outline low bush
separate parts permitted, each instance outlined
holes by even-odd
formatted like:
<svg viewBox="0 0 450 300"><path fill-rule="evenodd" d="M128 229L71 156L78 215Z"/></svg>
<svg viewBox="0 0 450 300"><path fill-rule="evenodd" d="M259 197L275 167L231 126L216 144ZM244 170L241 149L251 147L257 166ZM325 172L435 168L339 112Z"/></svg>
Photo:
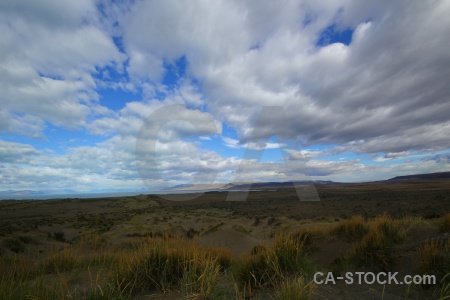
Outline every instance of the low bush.
<svg viewBox="0 0 450 300"><path fill-rule="evenodd" d="M24 251L25 250L25 246L24 245L19 239L15 238L8 238L2 241L2 246L11 251L15 253L20 253Z"/></svg>
<svg viewBox="0 0 450 300"><path fill-rule="evenodd" d="M235 230L242 233L246 234L250 234L250 231L242 225L240 224L235 224L231 227Z"/></svg>
<svg viewBox="0 0 450 300"><path fill-rule="evenodd" d="M167 239L157 239L147 238L136 247L133 251L116 253L119 258L112 272L112 283L116 285L119 293L123 295L129 296L151 290L159 290L164 292L179 286L183 292L193 294L201 295L206 298L213 290L218 277L221 266L219 260L224 264L230 259L227 252L216 249L210 250L201 247L194 243L175 238Z"/></svg>
<svg viewBox="0 0 450 300"><path fill-rule="evenodd" d="M450 213L447 213L447 214L443 216L441 220L440 219L439 228L440 232L450 232Z"/></svg>
<svg viewBox="0 0 450 300"><path fill-rule="evenodd" d="M266 252L266 247L265 247L261 245L256 245L258 246L254 246L251 251L251 254L254 255L262 254L265 250Z"/></svg>
<svg viewBox="0 0 450 300"><path fill-rule="evenodd" d="M58 241L63 242L65 242L65 233L63 231L60 231L53 233L53 238Z"/></svg>
<svg viewBox="0 0 450 300"><path fill-rule="evenodd" d="M307 283L303 277L299 277L293 280L288 280L280 284L276 290L274 294L274 300L307 300L311 298L317 286L312 282Z"/></svg>
<svg viewBox="0 0 450 300"><path fill-rule="evenodd" d="M340 221L332 231L332 232L341 236L351 241L359 241L367 234L369 230L369 226L362 216L358 215L351 218L351 219Z"/></svg>
<svg viewBox="0 0 450 300"><path fill-rule="evenodd" d="M394 254L394 246L403 240L404 236L400 233L399 226L388 216L384 215L374 219L370 224L370 227L368 232L352 249L349 256L349 260L359 267L365 266L366 267L372 267L376 269L386 270L389 267L393 265L395 261Z"/></svg>
<svg viewBox="0 0 450 300"><path fill-rule="evenodd" d="M438 281L442 280L450 271L450 239L446 240L441 240L431 239L419 247L418 247L417 251L419 258L419 264L418 269L421 274L435 275ZM450 283L450 277L447 276L447 282L440 283L446 285Z"/></svg>
<svg viewBox="0 0 450 300"><path fill-rule="evenodd" d="M22 242L26 244L36 244L37 242L35 238L29 236L23 235L19 236L18 235L18 239Z"/></svg>
<svg viewBox="0 0 450 300"><path fill-rule="evenodd" d="M190 295L200 299L204 299L212 295L220 274L220 267L216 260L208 256L204 256L200 254L200 257L193 257L188 261L185 262L183 275L180 280L180 287L182 292L186 295Z"/></svg>
<svg viewBox="0 0 450 300"><path fill-rule="evenodd" d="M256 289L276 286L287 277L292 276L298 276L312 273L312 267L306 257L306 252L304 248L305 241L294 237L289 234L278 232L275 237L273 246L257 253L243 257L235 263L233 271L234 277L237 282L241 287L245 287L251 290Z"/></svg>

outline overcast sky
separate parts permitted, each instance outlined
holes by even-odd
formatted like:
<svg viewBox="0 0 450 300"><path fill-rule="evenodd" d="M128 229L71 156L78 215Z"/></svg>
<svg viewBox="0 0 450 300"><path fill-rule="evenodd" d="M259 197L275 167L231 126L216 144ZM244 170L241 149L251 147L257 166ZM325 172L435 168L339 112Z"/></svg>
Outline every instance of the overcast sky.
<svg viewBox="0 0 450 300"><path fill-rule="evenodd" d="M0 190L72 190L76 191L158 189L179 184L300 180L369 181L402 175L450 170L450 1L429 0L411 1L312 0L308 1L200 1L4 0L0 5Z"/></svg>

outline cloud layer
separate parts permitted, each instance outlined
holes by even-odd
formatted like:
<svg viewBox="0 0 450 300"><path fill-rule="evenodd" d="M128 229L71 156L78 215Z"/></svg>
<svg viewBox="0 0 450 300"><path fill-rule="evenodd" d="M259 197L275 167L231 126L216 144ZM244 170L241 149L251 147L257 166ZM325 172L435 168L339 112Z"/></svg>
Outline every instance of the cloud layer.
<svg viewBox="0 0 450 300"><path fill-rule="evenodd" d="M102 187L138 188L143 186L141 176L149 187L166 186L194 181L202 182L234 180L238 168L240 180L292 180L310 176L315 179L329 179L341 181L384 178L404 174L448 170L450 115L450 41L447 37L450 27L450 3L446 1L287 1L276 5L270 1L249 2L235 1L156 2L150 1L117 2L86 0L65 4L52 0L31 3L22 0L1 2L0 7L0 166L1 190L33 188L53 184L58 188L86 190ZM140 143L156 146L157 169L147 171L144 176L138 172L140 157L136 160L136 145ZM241 156L245 149L273 149L282 148L285 157L262 163ZM72 134L96 141L88 145L73 144L62 149L56 147L54 128L64 130L66 140L72 139ZM156 136L138 136L144 124L165 124ZM182 105L168 115L155 115L150 123L147 118L159 109L172 105ZM269 139L276 136L279 140L278 144Z"/></svg>

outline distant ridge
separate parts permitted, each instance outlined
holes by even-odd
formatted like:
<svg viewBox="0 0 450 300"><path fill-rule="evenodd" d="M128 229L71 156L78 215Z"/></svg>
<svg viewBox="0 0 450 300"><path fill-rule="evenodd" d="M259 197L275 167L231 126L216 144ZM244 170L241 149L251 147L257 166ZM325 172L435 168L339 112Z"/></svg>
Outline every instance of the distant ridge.
<svg viewBox="0 0 450 300"><path fill-rule="evenodd" d="M446 179L450 179L450 172L439 172L435 173L420 174L401 176L397 176L388 180L389 181L400 181L419 180L433 180Z"/></svg>
<svg viewBox="0 0 450 300"><path fill-rule="evenodd" d="M224 186L225 189L233 190L246 189L266 189L285 188L289 188L294 186L308 186L314 184L337 184L336 182L328 181L288 181L286 182L265 182L243 183L230 183Z"/></svg>
<svg viewBox="0 0 450 300"><path fill-rule="evenodd" d="M230 190L249 190L247 189L259 190L285 188L290 188L294 186L306 186L314 184L315 185L331 185L350 184L339 182L315 180L313 181L296 181L274 182L233 182L226 184L220 184L208 185L204 184L196 185L195 184L179 185L170 189L177 190L221 190L225 191ZM359 182L365 184L374 183L372 184L381 183L392 183L409 181L430 180L441 180L450 179L450 172L436 172L438 173L414 174L412 175L398 176L385 180L366 182Z"/></svg>
<svg viewBox="0 0 450 300"><path fill-rule="evenodd" d="M290 188L296 186L325 185L329 185L352 184L350 183L346 183L330 181L315 180L313 181L297 181L275 182L233 182L225 184L183 184L164 189L167 191L219 191L242 190L249 190L247 189L260 190L277 189ZM446 180L450 179L450 172L435 172L437 173L416 174L412 175L398 176L385 180L366 182L359 182L364 184L391 183L426 180ZM10 190L0 191L0 196L4 198L6 196L39 196L44 195L67 194L79 195L84 194L70 189L65 189L63 190ZM97 193L108 193L108 191L102 190L91 190L86 194ZM120 191L111 191L115 193Z"/></svg>
<svg viewBox="0 0 450 300"><path fill-rule="evenodd" d="M324 185L331 185L352 184L348 182L347 183L330 181L314 180L310 181L307 180L303 181L296 181L274 182L233 182L225 184L210 184L212 185L204 184L184 184L175 186L167 189L168 190L182 190L186 191L193 190L206 190L204 191L213 190L217 191L244 190L261 190L276 189L291 188L295 186ZM438 173L415 174L412 175L398 176L385 180L372 181L368 182L360 182L358 183L368 184L393 183L410 181L431 180L443 180L450 179L450 172L436 172Z"/></svg>

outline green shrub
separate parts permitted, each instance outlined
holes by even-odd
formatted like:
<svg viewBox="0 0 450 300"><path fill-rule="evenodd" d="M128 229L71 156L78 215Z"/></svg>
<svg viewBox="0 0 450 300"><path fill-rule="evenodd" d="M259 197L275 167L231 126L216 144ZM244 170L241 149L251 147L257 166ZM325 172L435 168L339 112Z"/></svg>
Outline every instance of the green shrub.
<svg viewBox="0 0 450 300"><path fill-rule="evenodd" d="M235 224L231 227L235 230L242 233L246 234L250 234L250 231L246 228L240 224Z"/></svg>
<svg viewBox="0 0 450 300"><path fill-rule="evenodd" d="M15 253L20 253L24 251L25 250L25 246L24 245L19 239L15 238L10 238L3 240L2 245L2 246L11 251Z"/></svg>
<svg viewBox="0 0 450 300"><path fill-rule="evenodd" d="M35 244L37 243L35 239L33 237L27 236L18 236L18 239L22 242L26 244Z"/></svg>
<svg viewBox="0 0 450 300"><path fill-rule="evenodd" d="M53 235L53 238L58 241L63 242L65 242L65 233L62 231L58 231L59 232L55 232Z"/></svg>

